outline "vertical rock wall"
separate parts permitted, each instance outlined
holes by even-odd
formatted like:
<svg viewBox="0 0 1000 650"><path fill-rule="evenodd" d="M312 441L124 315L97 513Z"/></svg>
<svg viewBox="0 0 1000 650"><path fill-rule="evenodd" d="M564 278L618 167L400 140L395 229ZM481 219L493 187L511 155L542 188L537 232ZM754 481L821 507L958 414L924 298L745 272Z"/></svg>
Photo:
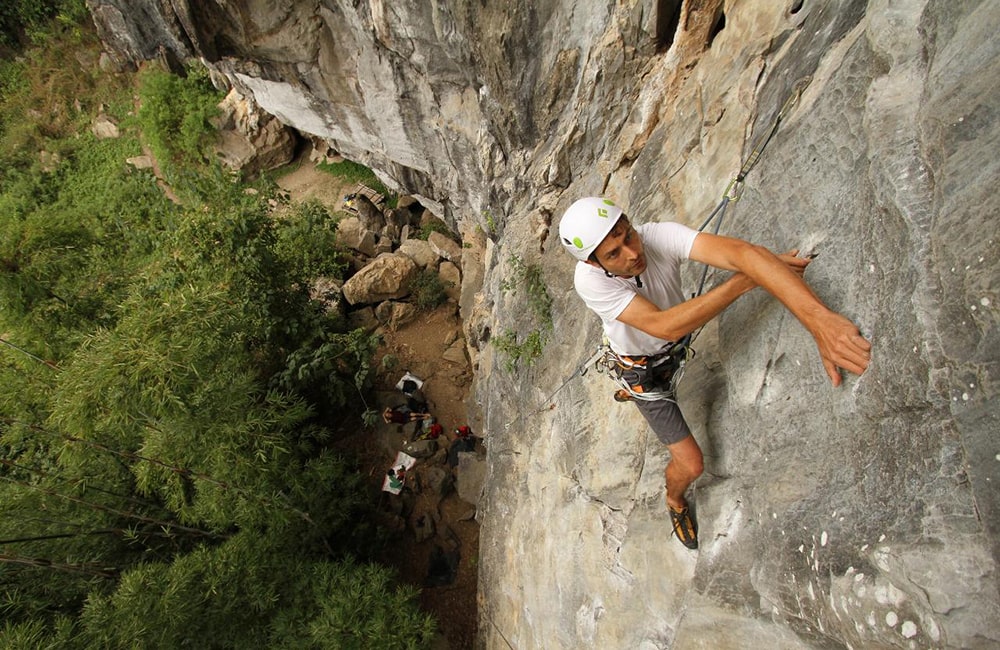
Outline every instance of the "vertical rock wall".
<svg viewBox="0 0 1000 650"><path fill-rule="evenodd" d="M547 1L394 3L369 1L160 3L152 0L88 0L108 46L125 59L199 56L280 119L378 170L389 183L418 195L473 242L485 242L481 273L465 271L463 305L469 339L479 349L475 413L490 450L479 562L483 648L858 648L995 647L1000 641L996 562L998 546L998 279L997 117L1000 8L987 0L793 0L758 3L715 0ZM703 547L693 554L670 538L661 485L667 455L632 407L611 401L611 383L592 372L564 383L599 342L598 323L571 291L571 264L552 233L561 210L580 195L603 193L618 199L637 222L668 219L699 225L797 83L803 89L721 229L782 251L792 247L820 252L806 277L826 302L856 321L877 346L870 372L831 389L806 331L767 295L748 295L702 333L679 400L706 454L706 472L695 491ZM553 329L536 364L509 373L487 338L546 328L523 289L511 288L519 263L540 267L552 300Z"/></svg>

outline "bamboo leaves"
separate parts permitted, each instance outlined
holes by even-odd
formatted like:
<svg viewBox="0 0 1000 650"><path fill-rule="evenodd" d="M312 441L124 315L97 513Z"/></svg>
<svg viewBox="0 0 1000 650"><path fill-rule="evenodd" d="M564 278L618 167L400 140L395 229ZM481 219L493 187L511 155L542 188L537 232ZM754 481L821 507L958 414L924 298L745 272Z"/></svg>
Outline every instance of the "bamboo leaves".
<svg viewBox="0 0 1000 650"><path fill-rule="evenodd" d="M62 155L50 170L40 172L32 158L0 151L0 340L0 456L0 612L0 645L23 642L30 647L427 647L434 625L416 611L412 590L398 590L387 571L351 559L371 553L377 540L365 481L346 460L328 451L331 424L358 409L369 386L369 363L378 340L362 331L347 331L339 319L326 315L308 296L310 273L337 273L344 266L333 247L331 216L315 204L279 220L269 206L276 189L264 181L251 191L215 166L182 167L202 136L204 112L195 117L173 171L183 206L164 200L149 173L128 169L121 161L141 150L131 124L122 112L123 138L110 143L86 136L53 143ZM161 80L159 112L172 110L163 89L183 88L184 79ZM182 115L146 114L152 122L184 130ZM181 105L206 98L203 86L183 94ZM110 105L131 106L128 93Z"/></svg>

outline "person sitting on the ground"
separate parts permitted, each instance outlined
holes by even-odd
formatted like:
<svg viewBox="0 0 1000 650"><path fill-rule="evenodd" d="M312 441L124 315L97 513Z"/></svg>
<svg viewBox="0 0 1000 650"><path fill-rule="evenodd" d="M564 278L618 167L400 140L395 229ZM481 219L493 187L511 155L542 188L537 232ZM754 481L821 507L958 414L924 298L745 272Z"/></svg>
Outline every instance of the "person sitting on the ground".
<svg viewBox="0 0 1000 650"><path fill-rule="evenodd" d="M463 426L455 429L456 438L452 442L448 450L447 463L452 467L457 467L459 461L458 454L465 452L475 452L476 444L476 440L468 426Z"/></svg>
<svg viewBox="0 0 1000 650"><path fill-rule="evenodd" d="M431 416L416 424L412 440L435 440L443 434L443 426L437 422L435 417Z"/></svg>
<svg viewBox="0 0 1000 650"><path fill-rule="evenodd" d="M407 398L407 406L412 410L418 412L427 412L428 408L428 403L426 398L418 385L415 381L408 379L403 379L401 391Z"/></svg>
<svg viewBox="0 0 1000 650"><path fill-rule="evenodd" d="M434 422L433 418L427 422L431 422L430 426L426 428L426 431L423 437L430 439L436 439L443 434L443 427L439 422Z"/></svg>

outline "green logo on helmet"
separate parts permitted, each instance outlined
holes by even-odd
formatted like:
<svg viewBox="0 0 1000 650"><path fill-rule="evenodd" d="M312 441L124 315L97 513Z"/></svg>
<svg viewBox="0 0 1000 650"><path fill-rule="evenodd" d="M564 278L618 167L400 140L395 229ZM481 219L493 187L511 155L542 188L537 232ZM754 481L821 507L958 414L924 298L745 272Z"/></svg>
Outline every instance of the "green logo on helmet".
<svg viewBox="0 0 1000 650"><path fill-rule="evenodd" d="M606 218L608 217L608 213L606 209L602 208L598 208L597 212L599 217Z"/></svg>
<svg viewBox="0 0 1000 650"><path fill-rule="evenodd" d="M579 249L583 249L584 245L582 241L579 237L575 237L573 240L573 244Z"/></svg>
<svg viewBox="0 0 1000 650"><path fill-rule="evenodd" d="M611 206L615 206L614 202L608 199L603 199L603 202L607 205Z"/></svg>

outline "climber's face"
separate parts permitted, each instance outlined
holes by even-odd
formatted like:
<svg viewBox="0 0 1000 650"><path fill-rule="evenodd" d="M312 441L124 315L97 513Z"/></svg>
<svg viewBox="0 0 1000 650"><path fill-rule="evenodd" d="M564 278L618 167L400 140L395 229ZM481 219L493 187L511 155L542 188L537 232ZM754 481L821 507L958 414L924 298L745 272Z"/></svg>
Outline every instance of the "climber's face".
<svg viewBox="0 0 1000 650"><path fill-rule="evenodd" d="M614 275L624 277L633 277L644 272L646 268L646 261L641 240L638 234L628 221L627 217L622 215L614 227L593 252L600 264L590 263L601 267L608 272Z"/></svg>

